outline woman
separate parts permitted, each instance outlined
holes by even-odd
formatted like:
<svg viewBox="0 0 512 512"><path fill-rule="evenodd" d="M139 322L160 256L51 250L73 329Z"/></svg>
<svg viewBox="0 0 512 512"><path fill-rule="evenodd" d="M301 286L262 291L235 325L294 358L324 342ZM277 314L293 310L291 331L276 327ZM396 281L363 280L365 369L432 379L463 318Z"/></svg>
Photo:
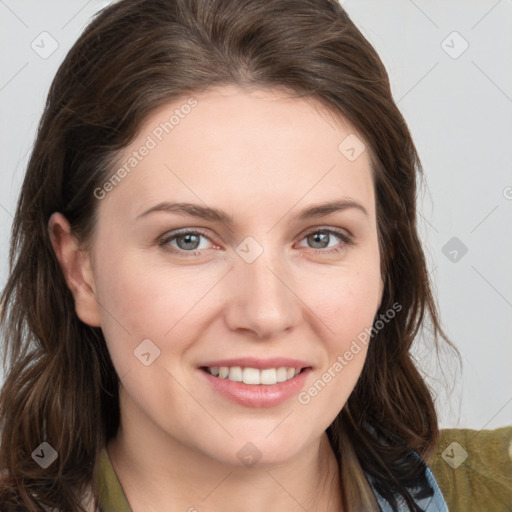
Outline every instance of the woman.
<svg viewBox="0 0 512 512"><path fill-rule="evenodd" d="M416 226L416 177L422 171L409 131L392 98L387 74L378 56L335 0L121 0L100 12L72 48L54 79L21 192L13 228L11 272L1 300L8 372L1 396L2 434L0 448L2 510L94 510L108 506L96 498L106 461L114 470L131 510L314 510L319 511L448 510L427 465L439 432L432 397L410 355L411 343L428 316L435 336L450 344L440 326Z"/></svg>

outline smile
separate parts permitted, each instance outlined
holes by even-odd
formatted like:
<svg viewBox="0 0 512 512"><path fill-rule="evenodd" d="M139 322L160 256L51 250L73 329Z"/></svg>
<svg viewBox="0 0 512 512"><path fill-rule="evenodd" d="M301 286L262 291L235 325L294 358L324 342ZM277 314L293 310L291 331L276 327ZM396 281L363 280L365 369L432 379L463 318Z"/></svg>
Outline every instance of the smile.
<svg viewBox="0 0 512 512"><path fill-rule="evenodd" d="M290 380L301 372L302 368L284 367L261 369L249 367L243 368L239 366L228 367L224 366L218 367L203 367L204 371L215 377L229 380L233 382L242 382L248 385L273 385Z"/></svg>
<svg viewBox="0 0 512 512"><path fill-rule="evenodd" d="M197 369L205 380L207 385L217 394L232 402L236 403L245 407L260 408L274 407L284 403L294 397L303 389L308 378L312 371L311 367L296 368L289 366L279 366L272 368L262 368L258 369L250 366L245 367L239 366L203 366Z"/></svg>

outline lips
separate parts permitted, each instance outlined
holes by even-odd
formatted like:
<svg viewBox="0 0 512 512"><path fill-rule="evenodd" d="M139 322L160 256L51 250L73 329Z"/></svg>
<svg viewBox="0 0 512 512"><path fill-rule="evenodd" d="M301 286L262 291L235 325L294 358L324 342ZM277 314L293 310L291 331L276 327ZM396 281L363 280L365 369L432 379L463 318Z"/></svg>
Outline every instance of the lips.
<svg viewBox="0 0 512 512"><path fill-rule="evenodd" d="M237 359L207 361L199 367L200 372L212 388L218 393L234 402L247 407L272 407L278 405L298 393L304 386L305 380L312 370L311 365L305 361L288 358L259 359L251 358L239 358Z"/></svg>

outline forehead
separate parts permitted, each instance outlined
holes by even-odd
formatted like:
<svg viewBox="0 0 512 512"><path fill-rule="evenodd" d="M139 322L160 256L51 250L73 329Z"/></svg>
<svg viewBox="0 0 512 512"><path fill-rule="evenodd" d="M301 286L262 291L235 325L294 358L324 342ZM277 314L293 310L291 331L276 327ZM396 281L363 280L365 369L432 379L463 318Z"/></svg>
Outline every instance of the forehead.
<svg viewBox="0 0 512 512"><path fill-rule="evenodd" d="M123 179L108 196L109 207L122 208L126 216L136 216L142 209L160 201L173 200L192 200L227 205L234 211L239 206L245 210L290 208L300 201L303 207L306 203L350 197L364 203L369 212L373 212L374 193L371 165L364 144L348 123L314 99L291 97L283 91L262 89L242 90L232 86L223 86L177 100L161 107L148 117L135 140L121 154L114 171L122 166L127 170Z"/></svg>

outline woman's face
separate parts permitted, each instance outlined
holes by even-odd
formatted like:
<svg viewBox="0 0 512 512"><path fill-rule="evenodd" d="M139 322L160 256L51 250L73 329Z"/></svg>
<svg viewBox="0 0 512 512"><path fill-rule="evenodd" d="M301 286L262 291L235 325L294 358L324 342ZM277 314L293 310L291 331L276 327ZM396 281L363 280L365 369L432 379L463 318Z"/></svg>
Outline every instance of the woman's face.
<svg viewBox="0 0 512 512"><path fill-rule="evenodd" d="M361 334L371 327L381 299L382 289L373 184L368 152L350 129L312 100L288 99L281 93L262 90L244 91L225 85L170 104L151 115L136 139L124 152L108 183L94 192L99 199L98 223L91 254L92 280L98 319L121 383L122 423L131 422L141 435L176 442L196 452L228 464L271 464L288 460L319 439L343 407L362 370L367 350Z"/></svg>

